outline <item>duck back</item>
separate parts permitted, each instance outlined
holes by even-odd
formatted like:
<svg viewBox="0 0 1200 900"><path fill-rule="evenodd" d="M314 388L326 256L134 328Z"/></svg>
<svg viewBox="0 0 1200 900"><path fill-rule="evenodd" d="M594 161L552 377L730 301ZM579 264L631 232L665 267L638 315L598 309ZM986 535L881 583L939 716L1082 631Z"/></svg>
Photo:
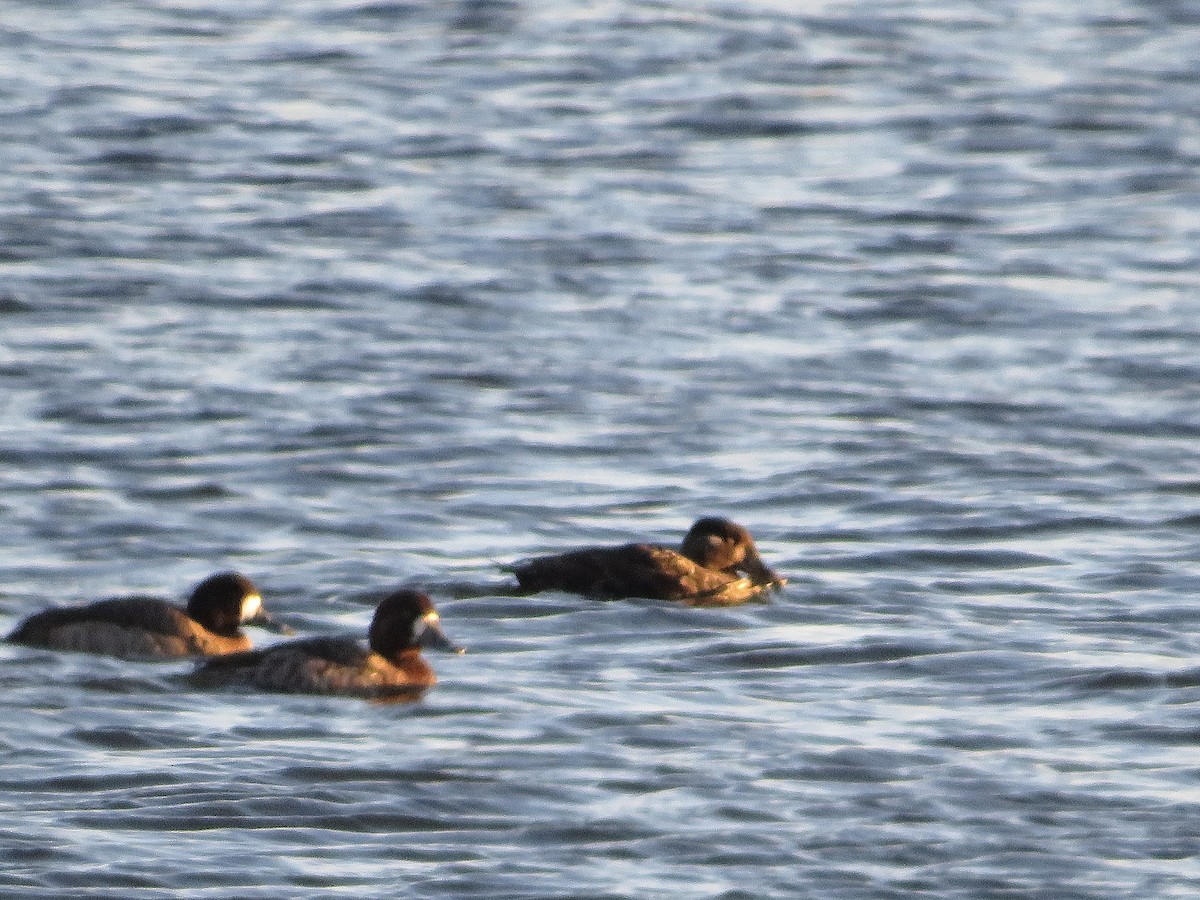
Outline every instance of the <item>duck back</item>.
<svg viewBox="0 0 1200 900"><path fill-rule="evenodd" d="M637 543L614 547L595 547L521 561L512 567L522 591L532 593L547 590L557 590L581 594L598 599L612 599L632 597L674 600L699 603L710 598L717 603L744 602L752 591L748 580L705 568L675 550L651 544Z"/></svg>
<svg viewBox="0 0 1200 900"><path fill-rule="evenodd" d="M107 655L130 659L167 659L233 652L249 648L250 642L246 636L224 637L212 633L188 617L182 609L157 598L129 597L101 601L83 607L51 609L35 614L20 624L7 638L11 642L50 649Z"/></svg>
<svg viewBox="0 0 1200 900"><path fill-rule="evenodd" d="M193 681L201 687L243 687L282 693L336 694L367 697L383 697L420 692L436 682L432 668L415 652L401 656L400 666L348 638L318 637L282 643L270 648L218 657L205 661L193 675Z"/></svg>

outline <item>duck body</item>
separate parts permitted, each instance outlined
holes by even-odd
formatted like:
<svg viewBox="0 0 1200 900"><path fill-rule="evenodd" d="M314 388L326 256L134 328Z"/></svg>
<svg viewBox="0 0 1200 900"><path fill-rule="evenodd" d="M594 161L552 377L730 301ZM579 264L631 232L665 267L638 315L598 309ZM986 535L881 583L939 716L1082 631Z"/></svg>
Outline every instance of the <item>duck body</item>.
<svg viewBox="0 0 1200 900"><path fill-rule="evenodd" d="M229 636L216 634L190 618L184 610L166 601L148 597L129 597L100 601L84 607L50 609L37 614L24 621L7 639L11 642L51 649L113 656L130 659L168 659L228 653L251 649L251 641L245 633Z"/></svg>
<svg viewBox="0 0 1200 900"><path fill-rule="evenodd" d="M48 649L89 653L141 660L161 660L239 652L251 649L251 640L239 627L245 623L270 623L262 611L261 595L250 580L236 573L222 573L209 578L196 587L185 608L158 598L138 596L102 600L84 606L47 609L26 619L6 638L9 642Z"/></svg>
<svg viewBox="0 0 1200 900"><path fill-rule="evenodd" d="M436 674L416 649L394 662L364 647L354 638L316 637L285 642L273 647L215 658L200 666L192 678L199 686L236 686L281 693L333 694L368 697L380 697L408 694L418 695L436 683Z"/></svg>
<svg viewBox="0 0 1200 900"><path fill-rule="evenodd" d="M237 687L284 693L330 694L368 698L416 698L437 682L435 672L420 653L422 645L461 652L442 633L437 613L427 595L405 589L389 596L376 609L365 648L354 638L316 637L283 642L272 647L214 658L199 664L191 680L201 687Z"/></svg>
<svg viewBox="0 0 1200 900"><path fill-rule="evenodd" d="M747 530L725 519L706 518L696 521L679 550L641 542L612 547L592 547L523 560L509 567L524 594L556 589L600 599L612 599L632 597L680 601L688 605L733 605L759 597L772 588L782 585L786 581L764 565Z"/></svg>

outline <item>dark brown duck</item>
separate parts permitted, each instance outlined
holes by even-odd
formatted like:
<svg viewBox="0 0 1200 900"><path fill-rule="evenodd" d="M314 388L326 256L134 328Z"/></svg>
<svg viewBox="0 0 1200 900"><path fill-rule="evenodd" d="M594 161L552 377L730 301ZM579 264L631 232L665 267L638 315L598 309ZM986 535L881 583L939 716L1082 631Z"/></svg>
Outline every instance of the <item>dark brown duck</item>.
<svg viewBox="0 0 1200 900"><path fill-rule="evenodd" d="M247 650L253 645L241 628L244 624L274 625L264 611L260 591L248 578L237 573L227 572L208 577L195 588L184 607L156 598L140 596L109 599L82 606L49 609L32 615L21 623L6 639L10 642L49 649L90 653L133 659L172 659L201 655L218 655Z"/></svg>
<svg viewBox="0 0 1200 900"><path fill-rule="evenodd" d="M613 547L593 547L523 560L506 569L514 573L523 594L555 589L601 599L635 597L681 601L689 605L731 605L759 597L769 589L783 585L785 580L765 565L747 529L726 519L707 516L695 522L678 551L652 544L636 543Z"/></svg>
<svg viewBox="0 0 1200 900"><path fill-rule="evenodd" d="M422 646L462 653L443 633L432 600L421 592L405 589L391 594L378 605L369 628L366 649L354 638L318 637L283 642L271 647L207 660L199 665L190 679L201 687L241 687L274 692L332 694L381 699L414 699L437 681L434 671L421 654Z"/></svg>

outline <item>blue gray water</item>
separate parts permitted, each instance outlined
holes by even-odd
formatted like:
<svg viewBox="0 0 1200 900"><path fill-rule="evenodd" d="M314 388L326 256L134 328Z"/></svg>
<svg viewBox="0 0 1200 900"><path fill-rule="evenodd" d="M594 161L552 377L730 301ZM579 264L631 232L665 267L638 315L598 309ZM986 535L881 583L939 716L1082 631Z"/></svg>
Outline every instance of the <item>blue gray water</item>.
<svg viewBox="0 0 1200 900"><path fill-rule="evenodd" d="M179 683L180 668L0 647L0 894L7 898L364 897L653 900L1194 897L1200 890L1200 568L1197 563L1200 411L1200 7L1188 2L646 2L303 0L7 0L0 11L0 530L0 629L38 608L136 591L179 596L210 571L236 567L261 584L270 607L304 632L363 632L378 595L400 582L427 587L467 656L431 656L442 682L418 705L196 692ZM641 538L673 543L699 514L725 514L747 525L790 584L768 603L723 610L505 595L497 562L582 544Z"/></svg>

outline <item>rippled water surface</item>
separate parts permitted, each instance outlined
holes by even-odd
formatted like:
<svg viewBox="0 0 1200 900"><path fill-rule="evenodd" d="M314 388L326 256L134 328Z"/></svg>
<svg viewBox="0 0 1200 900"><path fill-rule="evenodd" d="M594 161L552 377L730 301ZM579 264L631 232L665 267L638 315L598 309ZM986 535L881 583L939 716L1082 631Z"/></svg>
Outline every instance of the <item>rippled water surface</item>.
<svg viewBox="0 0 1200 900"><path fill-rule="evenodd" d="M1188 2L796 3L503 2L9 0L0 11L0 237L0 629L41 607L139 591L179 597L208 572L236 567L261 584L269 606L303 633L364 632L376 598L399 582L425 586L466 656L430 655L442 682L415 706L191 690L181 668L0 647L0 892L6 897L822 898L1190 898L1200 892L1200 574L1196 562L1200 393L1200 124L1200 7ZM638 538L674 544L698 514L741 520L790 583L769 602L725 610L508 595L500 563L537 552Z"/></svg>

